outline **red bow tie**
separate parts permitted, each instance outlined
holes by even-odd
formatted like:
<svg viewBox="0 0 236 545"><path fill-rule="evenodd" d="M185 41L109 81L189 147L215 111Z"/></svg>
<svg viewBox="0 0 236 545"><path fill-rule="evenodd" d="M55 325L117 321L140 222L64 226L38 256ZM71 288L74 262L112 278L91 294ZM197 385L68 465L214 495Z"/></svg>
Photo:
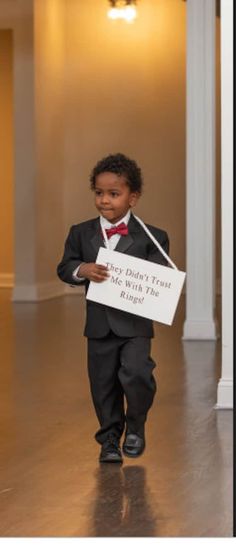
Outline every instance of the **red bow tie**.
<svg viewBox="0 0 236 545"><path fill-rule="evenodd" d="M124 235L128 235L128 228L126 224L124 223L120 223L116 228L116 226L109 229L105 229L108 239L115 234Z"/></svg>

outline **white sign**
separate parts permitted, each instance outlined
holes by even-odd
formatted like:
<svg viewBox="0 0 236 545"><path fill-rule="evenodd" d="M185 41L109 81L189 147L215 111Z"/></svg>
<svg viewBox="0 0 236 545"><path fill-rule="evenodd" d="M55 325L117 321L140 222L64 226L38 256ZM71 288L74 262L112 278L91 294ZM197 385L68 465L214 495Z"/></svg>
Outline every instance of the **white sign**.
<svg viewBox="0 0 236 545"><path fill-rule="evenodd" d="M100 247L96 262L107 266L110 277L101 283L91 282L90 283L86 298L89 300L96 302L140 316L170 325L172 324L178 302L185 279L186 273L166 266L160 265L116 251L113 251L106 248Z"/></svg>

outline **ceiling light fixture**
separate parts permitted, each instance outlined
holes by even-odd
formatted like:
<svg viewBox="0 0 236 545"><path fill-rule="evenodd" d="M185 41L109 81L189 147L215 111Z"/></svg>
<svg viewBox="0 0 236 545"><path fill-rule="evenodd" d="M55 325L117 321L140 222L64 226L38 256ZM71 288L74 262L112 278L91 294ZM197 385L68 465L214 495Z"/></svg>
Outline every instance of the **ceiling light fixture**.
<svg viewBox="0 0 236 545"><path fill-rule="evenodd" d="M126 21L128 23L133 23L137 16L136 1L137 0L109 0L110 7L107 14L109 18L113 20L122 19Z"/></svg>

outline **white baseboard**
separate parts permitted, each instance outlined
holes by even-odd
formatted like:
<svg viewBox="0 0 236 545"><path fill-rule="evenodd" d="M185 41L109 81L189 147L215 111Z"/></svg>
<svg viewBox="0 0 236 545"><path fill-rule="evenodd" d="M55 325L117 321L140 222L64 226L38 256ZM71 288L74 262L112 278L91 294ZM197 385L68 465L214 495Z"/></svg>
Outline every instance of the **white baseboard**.
<svg viewBox="0 0 236 545"><path fill-rule="evenodd" d="M0 288L13 288L14 284L14 274L12 273L0 273Z"/></svg>
<svg viewBox="0 0 236 545"><path fill-rule="evenodd" d="M217 332L216 323L213 321L198 321L186 320L184 324L184 331L182 339L183 341L194 340L217 340Z"/></svg>
<svg viewBox="0 0 236 545"><path fill-rule="evenodd" d="M12 299L13 302L37 302L67 295L68 294L76 295L80 295L84 293L84 288L80 286L72 288L70 286L59 281L50 282L33 285L16 285L13 290Z"/></svg>
<svg viewBox="0 0 236 545"><path fill-rule="evenodd" d="M12 299L13 302L34 302L41 301L65 295L65 290L64 285L59 282L55 281L56 282L50 282L32 285L16 285L13 290Z"/></svg>
<svg viewBox="0 0 236 545"><path fill-rule="evenodd" d="M217 397L217 403L215 407L215 409L233 409L233 379L227 379L221 378L218 384Z"/></svg>

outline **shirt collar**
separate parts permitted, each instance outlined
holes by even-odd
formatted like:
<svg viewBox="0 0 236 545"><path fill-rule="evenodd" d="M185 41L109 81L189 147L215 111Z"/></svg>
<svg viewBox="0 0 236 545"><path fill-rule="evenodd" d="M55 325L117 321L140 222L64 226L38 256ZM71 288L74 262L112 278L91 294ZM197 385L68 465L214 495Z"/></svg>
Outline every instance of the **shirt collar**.
<svg viewBox="0 0 236 545"><path fill-rule="evenodd" d="M131 215L131 211L129 209L127 213L121 220L119 220L116 224L112 224L101 215L100 218L100 223L103 228L106 229L116 226L117 226L121 223L125 223L127 226Z"/></svg>

